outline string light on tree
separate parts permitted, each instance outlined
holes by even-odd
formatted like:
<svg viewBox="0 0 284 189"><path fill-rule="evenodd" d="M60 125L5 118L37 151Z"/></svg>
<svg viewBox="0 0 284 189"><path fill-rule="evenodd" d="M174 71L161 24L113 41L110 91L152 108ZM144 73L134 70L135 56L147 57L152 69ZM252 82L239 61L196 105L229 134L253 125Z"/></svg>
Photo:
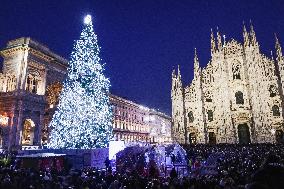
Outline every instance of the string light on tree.
<svg viewBox="0 0 284 189"><path fill-rule="evenodd" d="M110 84L109 80L103 75L104 65L100 64L101 60L99 56L100 49L99 48L96 34L94 33L91 16L87 15L84 19L84 27L81 33L79 40L75 41L74 47L71 55L71 59L69 63L68 74L67 78L63 86L62 92L59 98L59 103L57 109L49 126L51 129L50 141L47 148L58 149L86 149L107 147L112 136L112 113L108 95Z"/></svg>

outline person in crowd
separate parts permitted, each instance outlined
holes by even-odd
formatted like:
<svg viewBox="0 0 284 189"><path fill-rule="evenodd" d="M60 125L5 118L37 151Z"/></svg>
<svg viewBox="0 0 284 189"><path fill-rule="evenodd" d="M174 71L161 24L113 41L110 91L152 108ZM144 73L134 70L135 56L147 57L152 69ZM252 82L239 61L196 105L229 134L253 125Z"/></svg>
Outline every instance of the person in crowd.
<svg viewBox="0 0 284 189"><path fill-rule="evenodd" d="M109 168L111 163L108 157L106 157L105 161L104 161L106 169L107 171Z"/></svg>

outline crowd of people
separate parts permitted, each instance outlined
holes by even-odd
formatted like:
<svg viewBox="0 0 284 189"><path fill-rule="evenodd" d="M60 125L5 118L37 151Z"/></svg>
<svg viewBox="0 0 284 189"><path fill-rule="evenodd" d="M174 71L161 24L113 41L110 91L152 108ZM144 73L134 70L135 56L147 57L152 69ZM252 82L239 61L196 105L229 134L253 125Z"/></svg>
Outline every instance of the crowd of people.
<svg viewBox="0 0 284 189"><path fill-rule="evenodd" d="M173 169L168 176L164 177L150 173L146 176L142 176L136 171L119 173L114 171L110 168L106 170L100 170L93 168L86 168L81 170L67 169L60 171L53 169L49 170L23 169L13 164L13 157L11 162L1 163L0 174L0 187L6 189L25 189L29 188L42 189L76 189L146 189L215 189L237 189L241 188L250 189L273 189L284 188L284 146L280 144L257 144L243 145L222 144L213 146L205 145L189 145L183 146L187 154L189 175L179 175L177 169ZM206 166L215 170L212 172L202 171ZM109 164L105 166L109 167Z"/></svg>
<svg viewBox="0 0 284 189"><path fill-rule="evenodd" d="M189 158L189 162L192 162L191 168L199 170L198 168L202 166L202 162L205 165L210 158L216 159L216 163L213 165L207 164L208 168L213 167L215 171L214 174L202 174L202 172L196 175L202 188L212 188L216 187L225 188L244 188L245 185L248 188L284 188L284 144L253 144L247 145L227 144L211 145L184 146L185 149Z"/></svg>

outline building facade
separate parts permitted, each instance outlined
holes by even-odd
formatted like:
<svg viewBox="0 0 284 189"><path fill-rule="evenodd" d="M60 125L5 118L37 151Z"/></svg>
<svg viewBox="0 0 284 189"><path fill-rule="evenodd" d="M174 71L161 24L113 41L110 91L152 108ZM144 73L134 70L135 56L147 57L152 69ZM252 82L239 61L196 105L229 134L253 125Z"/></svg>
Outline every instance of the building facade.
<svg viewBox="0 0 284 189"><path fill-rule="evenodd" d="M0 53L3 58L3 71L0 75L0 115L5 118L6 122L4 121L1 122L1 146L10 148L22 146L41 145L42 131L44 129L44 122L46 114L46 107L47 105L45 97L46 89L58 82L62 82L66 74L67 60L49 50L47 47L29 38L20 38L9 42L8 41L6 48L2 49Z"/></svg>
<svg viewBox="0 0 284 189"><path fill-rule="evenodd" d="M30 38L21 38L8 42L6 47L0 51L0 54L3 59L3 70L0 74L0 148L18 149L24 146L41 146L47 143L50 131L48 126L56 109L58 102L58 98L62 89L62 85L67 73L68 61L50 50L49 48ZM123 140L128 143L133 142L170 142L171 129L171 118L155 110L153 110L117 96L110 95L110 101L113 106L113 112L114 116L113 124L114 136L116 140ZM153 120L153 116L158 119Z"/></svg>
<svg viewBox="0 0 284 189"><path fill-rule="evenodd" d="M115 140L122 140L126 143L134 143L138 142L151 143L167 143L171 142L171 118L168 116L160 112L141 105L131 101L114 95L110 95L110 101L113 107L113 131Z"/></svg>
<svg viewBox="0 0 284 189"><path fill-rule="evenodd" d="M240 43L233 39L226 42L218 31L216 37L211 30L211 59L205 68L200 68L197 54L195 49L194 66L194 77L191 83L183 88L180 70L173 71L172 78L172 88L171 93L172 105L173 139L181 143L251 143L278 142L283 139L283 98L284 76L284 58L282 53L280 44L276 36L276 58L265 56L260 50L260 46L256 38L253 26L251 24L249 32L244 25L243 32L244 43Z"/></svg>

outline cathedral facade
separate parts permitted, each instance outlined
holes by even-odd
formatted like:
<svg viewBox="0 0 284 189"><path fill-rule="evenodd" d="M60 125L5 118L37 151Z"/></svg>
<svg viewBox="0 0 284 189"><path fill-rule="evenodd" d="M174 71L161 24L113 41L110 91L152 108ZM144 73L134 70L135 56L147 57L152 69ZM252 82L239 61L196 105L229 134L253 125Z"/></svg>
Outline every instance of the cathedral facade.
<svg viewBox="0 0 284 189"><path fill-rule="evenodd" d="M199 66L199 62L196 50L194 60L194 77L191 83L183 88L180 69L172 72L172 88L171 92L172 108L172 131L173 139L181 143L240 143L244 144L249 143L280 142L283 138L284 124L283 120L284 60L280 44L276 36L276 57L268 57L261 53L259 44L257 40L253 26L251 24L249 32L244 25L243 32L243 44L233 39L226 42L218 31L216 37L211 30L211 58L206 67L202 68Z"/></svg>

